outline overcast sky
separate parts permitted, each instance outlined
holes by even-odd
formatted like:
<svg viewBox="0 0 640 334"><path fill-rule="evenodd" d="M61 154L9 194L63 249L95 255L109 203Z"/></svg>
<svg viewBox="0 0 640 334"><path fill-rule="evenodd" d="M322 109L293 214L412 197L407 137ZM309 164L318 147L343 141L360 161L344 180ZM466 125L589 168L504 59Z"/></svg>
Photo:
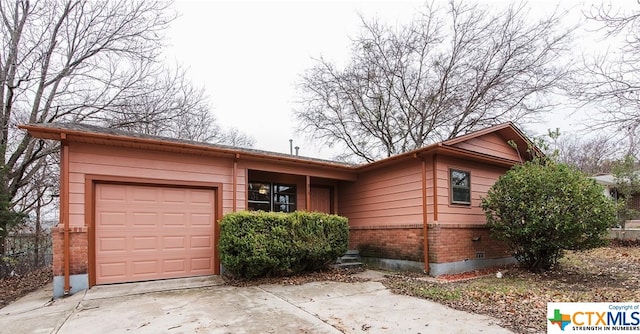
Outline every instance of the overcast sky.
<svg viewBox="0 0 640 334"><path fill-rule="evenodd" d="M211 1L177 0L174 6L180 16L172 25L168 35L170 45L166 53L167 61L185 65L194 84L205 88L209 96L213 112L222 126L236 128L256 138L255 148L284 153L289 153L289 139L294 139L294 146L300 146L300 155L324 158L331 158L336 152L305 140L305 136L295 132L296 123L292 116L297 96L295 84L301 74L313 65L312 58L322 56L340 66L350 57L350 36L356 36L361 28L360 14L367 18L376 17L392 24L400 24L409 20L421 9L423 1ZM547 122L534 127L534 131L543 132L548 128L560 127L562 131L568 132L577 125L573 118L566 118L567 110L558 110L554 115L550 115ZM593 3L586 1L565 1L559 5L562 9L571 8L573 12L567 21L574 21L580 18L579 11L587 8ZM554 10L559 1L538 1L529 1L533 14ZM505 5L509 1L481 1L497 7ZM631 3L636 4L635 0L618 0Z"/></svg>

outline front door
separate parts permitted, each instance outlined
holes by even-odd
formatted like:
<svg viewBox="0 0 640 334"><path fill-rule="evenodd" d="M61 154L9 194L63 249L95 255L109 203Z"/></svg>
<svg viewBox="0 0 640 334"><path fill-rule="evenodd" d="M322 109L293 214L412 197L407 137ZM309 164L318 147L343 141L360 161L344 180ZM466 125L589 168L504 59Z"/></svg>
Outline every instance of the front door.
<svg viewBox="0 0 640 334"><path fill-rule="evenodd" d="M310 189L311 206L310 211L315 211L325 213L332 213L331 206L331 188L327 187L316 187L312 186Z"/></svg>

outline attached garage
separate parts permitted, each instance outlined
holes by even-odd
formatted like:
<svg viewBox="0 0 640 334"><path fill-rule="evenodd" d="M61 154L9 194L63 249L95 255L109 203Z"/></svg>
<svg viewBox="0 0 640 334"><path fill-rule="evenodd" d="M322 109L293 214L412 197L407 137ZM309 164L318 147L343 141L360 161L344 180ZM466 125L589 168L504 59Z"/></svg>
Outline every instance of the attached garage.
<svg viewBox="0 0 640 334"><path fill-rule="evenodd" d="M53 257L53 295L57 297L78 292L96 285L221 274L222 269L217 248L219 233L218 221L227 213L253 209L252 204L267 205L275 210L316 210L337 213L337 188L340 181L356 181L355 172L343 164L283 154L143 135L81 124L40 124L25 126L35 138L60 140L60 224L52 229ZM256 193L262 196L264 191L273 194L264 201L254 198ZM252 193L250 188L259 181L260 188Z"/></svg>
<svg viewBox="0 0 640 334"><path fill-rule="evenodd" d="M209 189L132 184L106 183L96 183L94 188L95 218L95 284L130 282L168 278L172 278L214 274L215 208L215 190Z"/></svg>

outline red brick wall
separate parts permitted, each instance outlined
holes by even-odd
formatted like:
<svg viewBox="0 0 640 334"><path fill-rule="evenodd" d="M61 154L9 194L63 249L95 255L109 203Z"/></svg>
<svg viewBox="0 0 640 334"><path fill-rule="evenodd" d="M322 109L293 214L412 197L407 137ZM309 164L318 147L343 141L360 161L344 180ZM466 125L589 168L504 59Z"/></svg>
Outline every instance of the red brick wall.
<svg viewBox="0 0 640 334"><path fill-rule="evenodd" d="M483 224L428 224L429 262L436 263L442 263L462 261L467 259L471 260L476 259L476 252L484 252L484 259L509 257L510 254L506 246L502 243L494 240L489 237L489 229Z"/></svg>
<svg viewBox="0 0 640 334"><path fill-rule="evenodd" d="M69 233L70 241L70 275L88 273L88 236L86 228L78 227L73 227ZM64 228L59 226L52 229L53 265L53 276L60 276L64 275Z"/></svg>
<svg viewBox="0 0 640 334"><path fill-rule="evenodd" d="M418 261L423 262L423 226L409 225L407 226L387 226L365 227L351 227L349 241L349 249L358 249L361 256Z"/></svg>
<svg viewBox="0 0 640 334"><path fill-rule="evenodd" d="M510 257L509 252L505 245L490 238L488 228L482 224L428 224L429 262L434 263L445 263L476 259L476 252L484 252L484 259ZM423 227L419 225L409 225L405 226L363 227L350 227L349 248L359 250L361 256L415 261L423 262Z"/></svg>

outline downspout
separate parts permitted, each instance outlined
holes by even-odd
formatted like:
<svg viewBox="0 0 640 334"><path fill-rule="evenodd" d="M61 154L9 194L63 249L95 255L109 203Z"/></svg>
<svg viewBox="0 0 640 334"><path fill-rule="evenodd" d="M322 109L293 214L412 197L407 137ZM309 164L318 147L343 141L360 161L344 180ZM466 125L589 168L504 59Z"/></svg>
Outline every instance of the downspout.
<svg viewBox="0 0 640 334"><path fill-rule="evenodd" d="M232 188L233 192L232 199L233 200L232 209L233 212L237 212L237 162L241 155L236 153L235 156L233 163L232 182Z"/></svg>
<svg viewBox="0 0 640 334"><path fill-rule="evenodd" d="M437 189L438 191L437 172L437 156L434 152L432 159L433 177L433 200L434 210L433 215L434 219L434 223L438 223L438 196Z"/></svg>
<svg viewBox="0 0 640 334"><path fill-rule="evenodd" d="M306 184L305 189L306 187L306 197L305 201L306 211L310 213L311 207L310 188L310 176L308 175L306 175L306 181L305 179Z"/></svg>
<svg viewBox="0 0 640 334"><path fill-rule="evenodd" d="M427 199L426 162L424 158L420 157L421 161L421 171L422 189L423 223L423 239L424 273L429 273L430 270L429 265L429 254L428 231L428 224L427 203Z"/></svg>
<svg viewBox="0 0 640 334"><path fill-rule="evenodd" d="M63 231L64 235L63 239L64 283L64 289L63 293L65 297L70 294L70 245L69 207L68 183L69 181L69 149L65 133L61 133L61 143L62 147L61 154L61 166L60 199L60 217L63 223Z"/></svg>

